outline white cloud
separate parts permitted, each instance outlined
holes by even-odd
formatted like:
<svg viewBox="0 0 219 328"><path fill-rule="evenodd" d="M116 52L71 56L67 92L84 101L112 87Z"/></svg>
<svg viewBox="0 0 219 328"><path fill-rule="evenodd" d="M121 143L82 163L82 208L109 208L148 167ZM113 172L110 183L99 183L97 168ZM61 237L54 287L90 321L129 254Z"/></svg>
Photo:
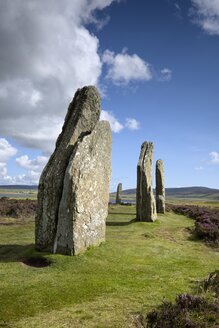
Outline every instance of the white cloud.
<svg viewBox="0 0 219 328"><path fill-rule="evenodd" d="M17 153L17 149L12 146L5 138L0 138L0 163L5 162L6 162L13 156Z"/></svg>
<svg viewBox="0 0 219 328"><path fill-rule="evenodd" d="M126 122L125 125L128 129L132 130L136 130L140 129L140 124L136 119L132 118L126 118Z"/></svg>
<svg viewBox="0 0 219 328"><path fill-rule="evenodd" d="M210 153L209 154L210 158L210 162L213 164L219 164L219 153L214 151Z"/></svg>
<svg viewBox="0 0 219 328"><path fill-rule="evenodd" d="M106 50L103 54L102 60L108 67L107 78L111 79L114 84L119 85L123 84L126 85L131 81L147 81L152 79L152 74L150 65L147 63L136 54L131 55L127 54L125 49L122 53L116 54L112 51Z"/></svg>
<svg viewBox="0 0 219 328"><path fill-rule="evenodd" d="M21 185L24 184L30 185L34 185L38 184L41 173L43 168L46 164L48 160L48 158L44 156L38 156L34 159L29 159L28 155L24 155L17 158L16 159L16 163L21 167L26 170L26 172L22 174L20 174L16 176L12 176L8 175L6 163L1 163L0 161L0 184L17 184Z"/></svg>
<svg viewBox="0 0 219 328"><path fill-rule="evenodd" d="M41 171L42 169L46 164L48 160L48 157L42 156L38 156L34 159L33 160L29 159L28 155L23 155L23 156L16 158L16 163L21 167L25 169L37 171Z"/></svg>
<svg viewBox="0 0 219 328"><path fill-rule="evenodd" d="M7 168L6 163L1 163L0 161L0 178L3 177L5 177L7 174Z"/></svg>
<svg viewBox="0 0 219 328"><path fill-rule="evenodd" d="M84 24L88 22L99 23L95 15L95 10L102 10L116 0L82 0L78 1L66 0L52 0L48 1L28 0L17 0L15 1L0 1L0 33L1 37L0 60L1 69L0 74L0 126L1 134L7 137L11 137L24 146L41 149L46 153L51 153L54 147L55 141L61 129L68 105L77 88L87 85L98 85L98 81L102 71L102 63L98 52L99 48L99 41L97 37L89 32Z"/></svg>
<svg viewBox="0 0 219 328"><path fill-rule="evenodd" d="M42 173L33 171L28 171L27 173L18 175L16 176L7 176L9 175L2 177L0 175L0 184L4 184L23 185L37 185L39 181L40 175Z"/></svg>
<svg viewBox="0 0 219 328"><path fill-rule="evenodd" d="M6 139L2 138L0 138L0 183L4 183L8 178L7 171L7 161L17 153L17 149L12 146Z"/></svg>
<svg viewBox="0 0 219 328"><path fill-rule="evenodd" d="M114 116L112 112L108 112L108 111L103 110L101 111L101 115L100 119L103 120L107 120L110 124L112 131L116 133L119 133L124 127Z"/></svg>
<svg viewBox="0 0 219 328"><path fill-rule="evenodd" d="M159 80L162 81L167 81L171 80L172 76L172 70L171 70L167 68L163 68L160 73L161 73Z"/></svg>
<svg viewBox="0 0 219 328"><path fill-rule="evenodd" d="M126 118L125 123L124 125L118 121L118 120L114 115L112 112L107 112L109 111L102 110L100 119L103 120L107 120L110 124L112 131L116 133L120 133L124 128L125 127L130 130L137 130L140 128L140 124L136 119L132 118Z"/></svg>
<svg viewBox="0 0 219 328"><path fill-rule="evenodd" d="M194 18L194 21L205 31L209 34L212 35L219 35L219 1L217 0L192 0L193 6L192 14Z"/></svg>

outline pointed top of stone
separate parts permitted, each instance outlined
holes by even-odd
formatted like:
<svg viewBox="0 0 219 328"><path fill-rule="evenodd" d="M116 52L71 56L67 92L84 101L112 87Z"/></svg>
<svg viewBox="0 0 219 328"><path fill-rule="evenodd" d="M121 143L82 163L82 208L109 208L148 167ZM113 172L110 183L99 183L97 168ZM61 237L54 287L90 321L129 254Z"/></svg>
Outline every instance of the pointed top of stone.
<svg viewBox="0 0 219 328"><path fill-rule="evenodd" d="M163 160L161 159L159 159L156 161L156 165L163 165Z"/></svg>
<svg viewBox="0 0 219 328"><path fill-rule="evenodd" d="M101 107L101 100L99 92L95 86L86 86L77 90L72 101L69 105L62 129L62 131L58 137L56 144L57 148L63 140L72 143L70 139L72 139L73 131L77 124L78 126L78 130L80 129L82 133L90 133L94 128L100 117ZM66 137L63 139L63 135Z"/></svg>
<svg viewBox="0 0 219 328"><path fill-rule="evenodd" d="M153 146L154 148L153 142L148 141L150 142L144 141L146 142L143 142L141 146L141 150L138 163L138 166L142 166L143 163L145 159L145 156L146 152L152 154L153 154Z"/></svg>

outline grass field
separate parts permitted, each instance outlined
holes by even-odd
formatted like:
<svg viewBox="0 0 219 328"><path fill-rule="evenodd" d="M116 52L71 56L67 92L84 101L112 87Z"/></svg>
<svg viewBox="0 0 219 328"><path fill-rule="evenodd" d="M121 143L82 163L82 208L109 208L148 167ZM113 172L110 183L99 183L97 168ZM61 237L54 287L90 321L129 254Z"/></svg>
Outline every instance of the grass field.
<svg viewBox="0 0 219 328"><path fill-rule="evenodd" d="M107 241L99 247L90 249L83 255L72 257L57 255L39 254L53 262L50 266L43 268L36 268L25 265L21 260L26 257L39 255L34 249L34 225L32 221L16 224L15 220L5 219L6 223L11 225L0 224L0 327L26 328L38 327L42 328L83 327L135 327L135 317L137 313L150 311L164 300L174 300L177 294L181 293L192 292L200 280L219 267L219 253L215 250L198 241L191 238L189 230L194 224L193 220L171 213L160 215L157 221L152 223L135 222L135 206L111 206L107 222Z"/></svg>
<svg viewBox="0 0 219 328"><path fill-rule="evenodd" d="M6 197L18 199L27 199L25 198L32 199L36 199L37 197L37 189L2 189L0 187L0 197Z"/></svg>
<svg viewBox="0 0 219 328"><path fill-rule="evenodd" d="M166 197L166 202L172 204L178 204L183 205L181 204L188 205L193 205L211 207L219 207L219 201L217 200L213 200L206 198L196 198L198 197L193 198L189 198L171 197ZM130 194L128 195L122 195L122 201L125 202L130 202L134 204L136 201L136 195L134 194ZM115 196L114 194L110 194L110 200L113 202L115 202Z"/></svg>

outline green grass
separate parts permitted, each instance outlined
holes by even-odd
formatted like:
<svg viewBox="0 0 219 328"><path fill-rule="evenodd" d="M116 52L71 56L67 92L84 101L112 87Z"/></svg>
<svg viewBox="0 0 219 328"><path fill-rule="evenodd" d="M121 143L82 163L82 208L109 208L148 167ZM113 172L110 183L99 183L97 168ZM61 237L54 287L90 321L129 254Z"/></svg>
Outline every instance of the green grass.
<svg viewBox="0 0 219 328"><path fill-rule="evenodd" d="M190 292L196 285L197 281L201 280L214 270L218 269L219 259L219 253L200 242L191 239L188 228L192 227L194 222L190 219L171 213L160 215L158 220L153 223L134 222L136 208L125 206L111 206L107 224L106 242L99 247L90 249L83 255L72 257L57 255L41 254L52 261L52 265L45 268L35 268L26 266L20 262L22 257L40 254L34 250L34 222L28 222L21 224L8 226L4 225L0 226L0 327L26 328L39 327L43 328L80 327L135 327L134 320L135 314L142 311L147 312L161 303L163 299L174 301L176 294Z"/></svg>

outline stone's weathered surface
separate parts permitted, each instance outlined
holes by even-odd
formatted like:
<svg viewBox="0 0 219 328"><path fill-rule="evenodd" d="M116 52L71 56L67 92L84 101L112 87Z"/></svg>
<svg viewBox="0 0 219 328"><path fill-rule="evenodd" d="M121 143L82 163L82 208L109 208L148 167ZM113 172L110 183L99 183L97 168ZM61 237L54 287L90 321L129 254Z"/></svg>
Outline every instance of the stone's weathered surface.
<svg viewBox="0 0 219 328"><path fill-rule="evenodd" d="M105 240L105 220L108 213L109 187L111 172L111 145L112 141L111 134L111 130L108 122L104 121L99 121L90 135L86 136L78 142L70 159L65 175L62 197L59 208L59 218L57 232L55 252L64 254L75 255L83 252L89 247L98 245Z"/></svg>
<svg viewBox="0 0 219 328"><path fill-rule="evenodd" d="M164 176L164 168L163 161L161 160L157 160L156 165L156 201L157 213L165 213L165 193Z"/></svg>
<svg viewBox="0 0 219 328"><path fill-rule="evenodd" d="M153 193L152 180L152 172L153 150L153 143L149 142L144 142L141 147L140 155L137 167L137 181L136 202L137 220L142 221L146 221L151 222L156 220L157 216L155 199Z"/></svg>
<svg viewBox="0 0 219 328"><path fill-rule="evenodd" d="M116 200L116 204L121 204L122 200L121 199L122 187L122 183L119 183L117 187Z"/></svg>
<svg viewBox="0 0 219 328"><path fill-rule="evenodd" d="M58 222L58 214L59 206L62 195L64 176L67 167L75 145L79 139L83 138L87 134L91 133L99 119L100 113L100 97L96 87L91 86L78 89L73 100L70 104L68 110L62 130L62 131L57 140L55 149L42 173L39 184L38 195L38 209L36 217L36 226L35 235L36 249L52 251Z"/></svg>

